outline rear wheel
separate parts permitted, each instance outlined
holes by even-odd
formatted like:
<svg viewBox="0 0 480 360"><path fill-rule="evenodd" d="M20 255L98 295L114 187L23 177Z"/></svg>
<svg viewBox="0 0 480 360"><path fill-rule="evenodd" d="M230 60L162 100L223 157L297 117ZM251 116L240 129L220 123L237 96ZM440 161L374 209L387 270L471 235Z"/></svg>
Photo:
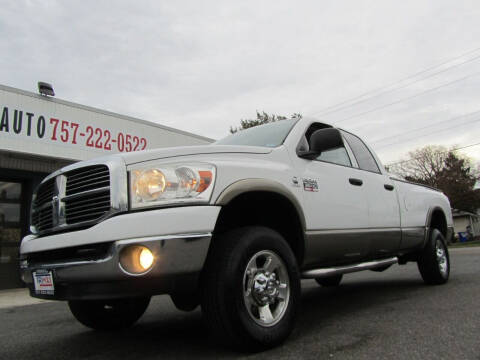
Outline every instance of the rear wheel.
<svg viewBox="0 0 480 360"><path fill-rule="evenodd" d="M327 277L315 278L315 281L320 285L326 287L334 287L339 285L343 277L342 273L338 275L329 276Z"/></svg>
<svg viewBox="0 0 480 360"><path fill-rule="evenodd" d="M448 281L450 270L450 262L448 250L445 240L441 232L436 229L432 229L427 244L420 254L417 262L420 273L425 283L435 285L443 284Z"/></svg>
<svg viewBox="0 0 480 360"><path fill-rule="evenodd" d="M233 230L218 237L212 245L203 274L202 285L202 298L201 305L207 325L216 339L243 350L256 351L275 346L284 341L293 329L300 298L300 279L295 257L289 246L280 234L268 228L252 226Z"/></svg>
<svg viewBox="0 0 480 360"><path fill-rule="evenodd" d="M93 329L100 330L112 330L126 328L131 326L145 313L150 301L150 296L143 298L134 298L103 300L84 300L68 301L69 307L72 313L77 320L84 325Z"/></svg>

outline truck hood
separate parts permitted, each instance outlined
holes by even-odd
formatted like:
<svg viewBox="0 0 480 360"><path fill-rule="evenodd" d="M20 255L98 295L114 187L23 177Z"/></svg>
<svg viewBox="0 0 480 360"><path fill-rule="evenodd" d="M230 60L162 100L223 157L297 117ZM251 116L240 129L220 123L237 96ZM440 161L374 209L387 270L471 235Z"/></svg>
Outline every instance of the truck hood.
<svg viewBox="0 0 480 360"><path fill-rule="evenodd" d="M153 160L175 157L184 156L203 154L235 153L266 154L271 153L273 149L265 147L248 146L226 145L202 145L198 146L189 146L165 148L137 152L125 153L119 154L124 160L127 165Z"/></svg>

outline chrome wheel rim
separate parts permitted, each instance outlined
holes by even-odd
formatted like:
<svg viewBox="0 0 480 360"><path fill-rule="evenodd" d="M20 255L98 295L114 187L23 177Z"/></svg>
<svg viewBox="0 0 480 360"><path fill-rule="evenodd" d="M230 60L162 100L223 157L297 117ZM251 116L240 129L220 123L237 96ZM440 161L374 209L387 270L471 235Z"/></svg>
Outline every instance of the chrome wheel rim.
<svg viewBox="0 0 480 360"><path fill-rule="evenodd" d="M447 276L448 268L448 260L446 250L441 240L437 240L436 245L436 256L439 269L439 270L443 277Z"/></svg>
<svg viewBox="0 0 480 360"><path fill-rule="evenodd" d="M283 317L288 306L290 294L290 286L288 272L284 262L279 256L272 251L264 250L253 255L247 264L243 278L243 287L244 303L250 317L258 324L264 327L269 327L278 323Z"/></svg>

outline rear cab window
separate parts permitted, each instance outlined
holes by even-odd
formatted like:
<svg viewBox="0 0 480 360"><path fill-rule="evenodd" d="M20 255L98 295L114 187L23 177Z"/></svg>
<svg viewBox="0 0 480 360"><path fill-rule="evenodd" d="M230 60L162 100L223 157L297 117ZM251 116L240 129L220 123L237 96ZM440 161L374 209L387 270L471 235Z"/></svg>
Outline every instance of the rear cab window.
<svg viewBox="0 0 480 360"><path fill-rule="evenodd" d="M341 130L342 135L347 142L351 149L355 157L357 162L360 169L381 174L381 172L375 159L372 154L368 148L361 139L356 136L345 131Z"/></svg>

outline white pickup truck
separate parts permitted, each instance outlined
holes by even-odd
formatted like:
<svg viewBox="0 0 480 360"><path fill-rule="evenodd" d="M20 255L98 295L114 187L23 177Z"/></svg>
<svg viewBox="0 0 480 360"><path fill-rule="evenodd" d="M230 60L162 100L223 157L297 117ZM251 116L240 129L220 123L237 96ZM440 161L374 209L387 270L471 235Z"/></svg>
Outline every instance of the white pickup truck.
<svg viewBox="0 0 480 360"><path fill-rule="evenodd" d="M170 294L175 305L182 310L194 310L200 303L207 325L217 338L244 349L256 350L274 346L285 340L292 330L300 301L300 279L315 279L321 286L338 286L344 274L367 269L381 271L396 263L417 262L423 280L429 284L443 284L448 280L450 264L446 241L452 235L452 217L448 199L439 191L389 176L371 149L358 136L312 119L284 120L238 132L211 145L163 149L116 155L70 165L48 176L37 188L32 203L31 234L23 239L20 252L22 277L34 297L67 300L73 315L83 324L94 329L116 329L133 325L145 311L152 295Z"/></svg>

